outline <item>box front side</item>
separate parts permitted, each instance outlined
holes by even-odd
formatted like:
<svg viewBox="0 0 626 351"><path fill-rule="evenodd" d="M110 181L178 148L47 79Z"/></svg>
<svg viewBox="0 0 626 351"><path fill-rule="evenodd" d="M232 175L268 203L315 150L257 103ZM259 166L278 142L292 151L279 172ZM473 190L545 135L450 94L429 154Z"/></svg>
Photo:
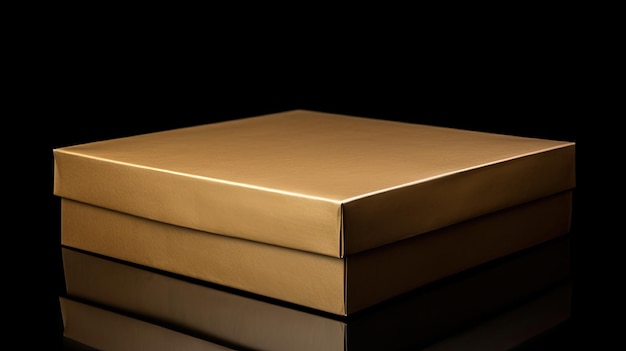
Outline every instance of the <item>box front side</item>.
<svg viewBox="0 0 626 351"><path fill-rule="evenodd" d="M185 175L63 152L55 152L55 194L62 197L146 218L193 229L308 251L320 253L335 257L340 257L340 246L341 208L338 202L263 189L206 178Z"/></svg>
<svg viewBox="0 0 626 351"><path fill-rule="evenodd" d="M344 291L344 263L342 259L199 231L154 221L70 200L62 199L62 228L61 241L63 245L202 280L339 315L345 314Z"/></svg>

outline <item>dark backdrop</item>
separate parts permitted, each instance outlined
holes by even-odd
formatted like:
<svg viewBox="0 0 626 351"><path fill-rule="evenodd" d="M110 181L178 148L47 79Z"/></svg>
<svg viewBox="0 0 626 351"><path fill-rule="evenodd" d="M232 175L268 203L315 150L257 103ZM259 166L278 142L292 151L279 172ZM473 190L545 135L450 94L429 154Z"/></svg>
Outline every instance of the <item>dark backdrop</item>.
<svg viewBox="0 0 626 351"><path fill-rule="evenodd" d="M422 51L407 57L408 50L385 54L382 61L366 46L356 54L347 55L338 47L313 49L305 45L278 53L267 47L244 50L236 55L224 55L222 49L200 55L193 50L173 53L155 45L149 50L135 47L140 43L127 43L112 52L110 46L86 45L75 47L75 41L53 52L61 56L45 63L36 86L37 98L26 106L37 106L36 117L25 118L23 129L33 135L27 163L33 168L29 189L35 193L20 208L37 215L19 223L30 228L24 236L28 251L13 284L28 292L29 303L24 306L22 323L37 335L49 332L53 340L60 330L60 317L57 297L62 288L59 243L59 200L52 195L53 166L52 149L56 147L263 114L297 108L525 136L574 141L578 139L576 111L583 102L577 94L578 81L558 49L545 44L530 52L506 45L495 53L467 44L444 56Z"/></svg>

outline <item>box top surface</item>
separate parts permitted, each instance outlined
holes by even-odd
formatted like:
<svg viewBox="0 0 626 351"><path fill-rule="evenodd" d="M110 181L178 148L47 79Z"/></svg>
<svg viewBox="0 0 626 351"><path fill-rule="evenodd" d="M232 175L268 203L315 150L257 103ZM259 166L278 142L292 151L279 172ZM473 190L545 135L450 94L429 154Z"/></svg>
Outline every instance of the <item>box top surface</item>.
<svg viewBox="0 0 626 351"><path fill-rule="evenodd" d="M198 177L250 187L337 202L342 202L470 169L573 144L569 142L539 139L414 124L301 110L273 114L133 136L60 148L64 152L194 177Z"/></svg>
<svg viewBox="0 0 626 351"><path fill-rule="evenodd" d="M303 110L284 112L76 145L55 149L55 174L54 193L59 196L175 225L337 257L360 252L485 214L570 189L574 187L574 143L455 129Z"/></svg>

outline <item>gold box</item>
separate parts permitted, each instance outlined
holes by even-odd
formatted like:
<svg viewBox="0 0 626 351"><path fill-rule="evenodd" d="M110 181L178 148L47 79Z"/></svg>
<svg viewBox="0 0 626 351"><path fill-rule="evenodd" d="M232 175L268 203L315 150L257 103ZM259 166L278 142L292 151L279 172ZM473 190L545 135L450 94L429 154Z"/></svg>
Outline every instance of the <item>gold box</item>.
<svg viewBox="0 0 626 351"><path fill-rule="evenodd" d="M54 194L63 198L62 243L70 246L198 278L345 316L411 289L568 232L575 179L575 143L538 139L380 120L302 110L291 111L53 149L55 161Z"/></svg>

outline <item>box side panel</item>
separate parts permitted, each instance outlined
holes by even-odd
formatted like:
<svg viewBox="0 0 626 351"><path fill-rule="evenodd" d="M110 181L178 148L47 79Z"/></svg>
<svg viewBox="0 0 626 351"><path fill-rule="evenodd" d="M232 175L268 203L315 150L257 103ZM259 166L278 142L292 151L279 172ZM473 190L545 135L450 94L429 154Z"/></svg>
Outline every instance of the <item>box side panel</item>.
<svg viewBox="0 0 626 351"><path fill-rule="evenodd" d="M569 233L572 204L572 192L569 191L474 219L409 239L348 257L348 314L360 310L392 297L490 261Z"/></svg>
<svg viewBox="0 0 626 351"><path fill-rule="evenodd" d="M214 283L336 314L344 314L343 277L344 263L342 259L208 233L158 222L69 200L62 198L61 243L67 246Z"/></svg>
<svg viewBox="0 0 626 351"><path fill-rule="evenodd" d="M506 208L575 188L574 144L569 146L485 166L376 194L348 202L344 206L344 251L346 255L352 254L427 232Z"/></svg>
<svg viewBox="0 0 626 351"><path fill-rule="evenodd" d="M340 203L320 199L277 192L199 177L193 177L94 158L64 152L55 151L55 164L54 195L138 216L184 227L333 256L340 257Z"/></svg>
<svg viewBox="0 0 626 351"><path fill-rule="evenodd" d="M297 350L343 350L344 342L344 323L336 320L269 303L186 281L136 267L69 249L62 249L67 291L70 296L77 297L161 321L210 338L225 341L229 344L236 344L251 349L286 351Z"/></svg>

